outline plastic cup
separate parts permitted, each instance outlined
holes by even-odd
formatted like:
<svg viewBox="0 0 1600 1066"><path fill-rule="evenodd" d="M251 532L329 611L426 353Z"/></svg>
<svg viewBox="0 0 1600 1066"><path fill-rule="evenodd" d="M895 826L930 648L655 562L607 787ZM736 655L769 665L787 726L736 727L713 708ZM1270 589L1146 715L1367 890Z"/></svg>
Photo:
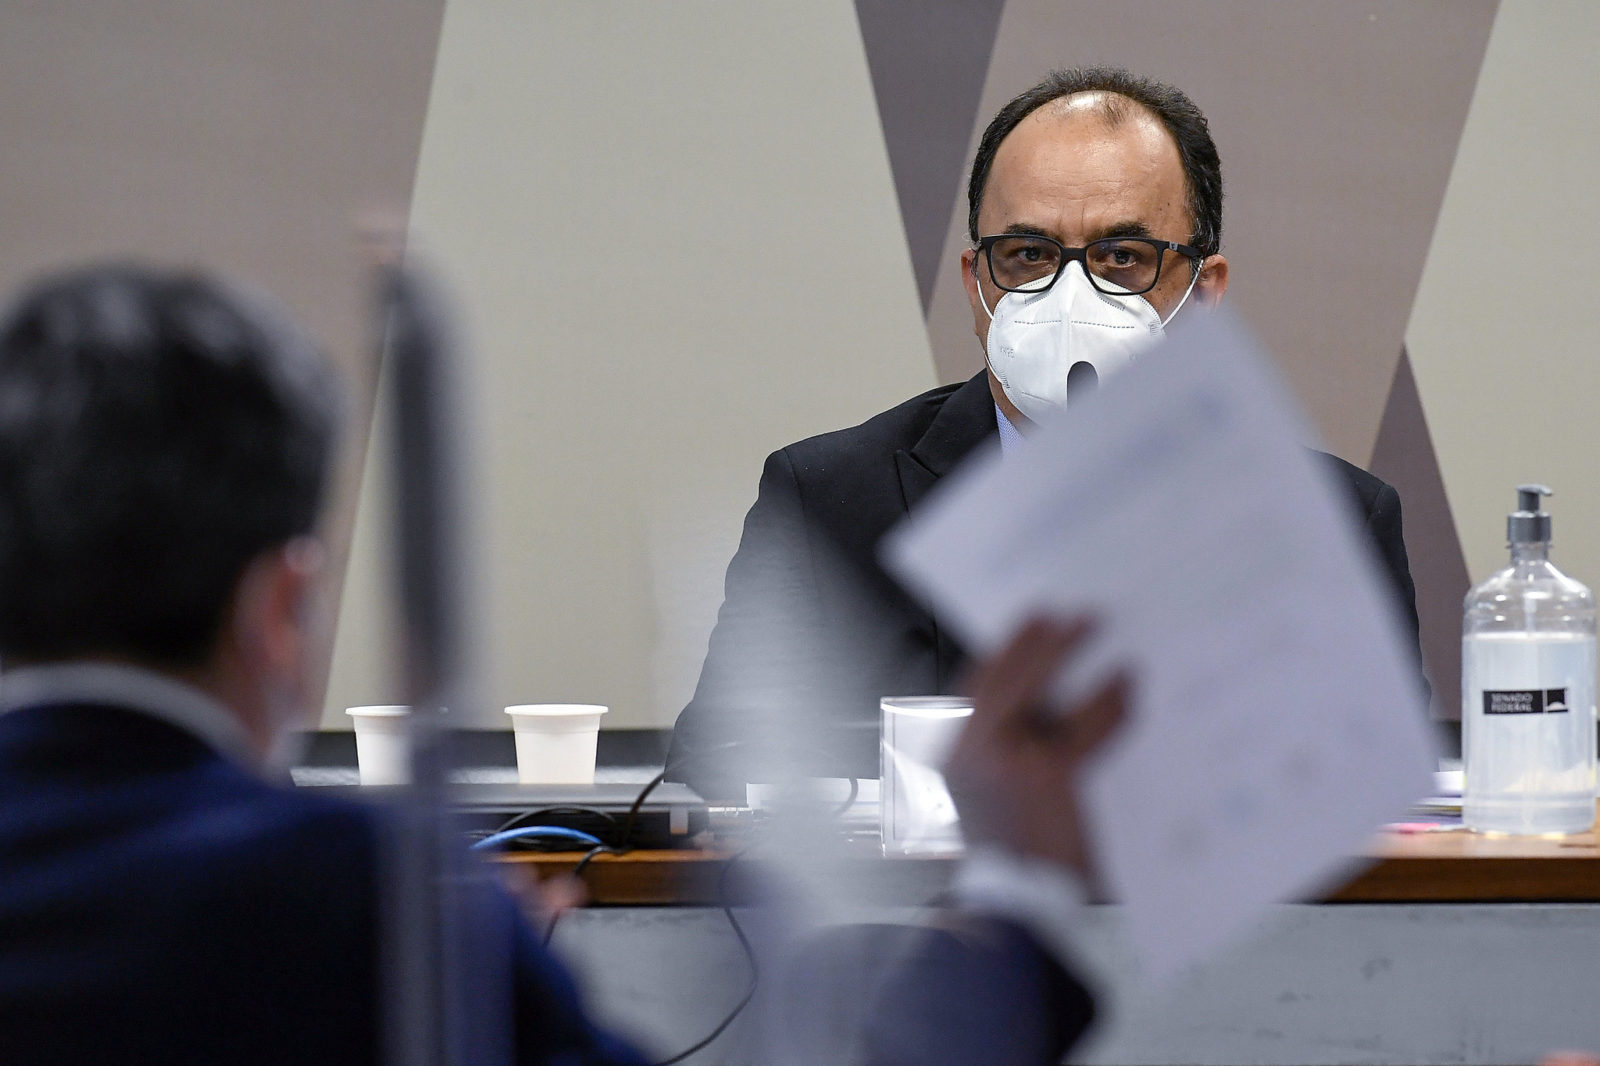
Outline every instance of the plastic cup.
<svg viewBox="0 0 1600 1066"><path fill-rule="evenodd" d="M601 718L608 710L607 706L579 704L533 704L508 706L505 712L512 717L515 737L519 782L524 783L549 784L592 784L594 780L598 731Z"/></svg>
<svg viewBox="0 0 1600 1066"><path fill-rule="evenodd" d="M927 696L923 697L886 697L881 700L882 724L880 809L882 842L885 855L947 853L962 850L958 815L942 774L942 764L974 709L970 700L955 697Z"/></svg>
<svg viewBox="0 0 1600 1066"><path fill-rule="evenodd" d="M346 712L352 718L355 733L360 783L364 785L402 785L410 781L409 707L402 705L349 707Z"/></svg>

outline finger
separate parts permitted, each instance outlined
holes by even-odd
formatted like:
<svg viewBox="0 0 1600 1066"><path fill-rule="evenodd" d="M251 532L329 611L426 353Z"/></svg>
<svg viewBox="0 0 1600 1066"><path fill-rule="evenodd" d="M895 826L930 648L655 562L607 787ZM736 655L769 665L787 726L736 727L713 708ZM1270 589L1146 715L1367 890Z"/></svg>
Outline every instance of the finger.
<svg viewBox="0 0 1600 1066"><path fill-rule="evenodd" d="M1087 619L1077 619L1065 622L1035 617L1025 624L998 653L990 657L976 669L967 686L975 707L975 717L981 716L992 722L1012 719L1025 712L1035 703L1068 654L1084 640L1093 627Z"/></svg>
<svg viewBox="0 0 1600 1066"><path fill-rule="evenodd" d="M1541 1062L1541 1066L1600 1066L1600 1055L1591 1052L1575 1051L1558 1051L1548 1054Z"/></svg>
<svg viewBox="0 0 1600 1066"><path fill-rule="evenodd" d="M570 874L558 874L542 880L539 885L541 899L545 912L552 917L583 906L588 902L589 894L587 886L581 879Z"/></svg>
<svg viewBox="0 0 1600 1066"><path fill-rule="evenodd" d="M1128 674L1122 673L1113 678L1086 700L1075 707L1068 720L1072 726L1066 735L1071 757L1075 760L1082 760L1100 749L1121 728L1127 717L1132 684Z"/></svg>

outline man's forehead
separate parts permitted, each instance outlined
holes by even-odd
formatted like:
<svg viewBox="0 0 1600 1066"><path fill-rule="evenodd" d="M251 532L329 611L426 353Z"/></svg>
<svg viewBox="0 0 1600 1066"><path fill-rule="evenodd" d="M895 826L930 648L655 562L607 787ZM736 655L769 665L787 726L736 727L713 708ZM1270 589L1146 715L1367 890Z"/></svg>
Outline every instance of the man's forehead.
<svg viewBox="0 0 1600 1066"><path fill-rule="evenodd" d="M987 229L1019 220L994 216L993 210L1007 215L1019 203L1048 204L1062 198L1086 203L1110 197L1130 207L1138 200L1142 215L1169 201L1187 216L1186 181L1175 140L1158 117L1138 102L1114 93L1089 91L1050 101L1025 117L998 146L982 208Z"/></svg>
<svg viewBox="0 0 1600 1066"><path fill-rule="evenodd" d="M1176 142L1159 117L1142 103L1117 93L1100 90L1088 90L1048 101L1023 118L1000 146L1001 151L1017 131L1025 127L1056 126L1062 130L1079 129L1090 123L1107 132L1130 128L1155 146L1171 146L1176 157Z"/></svg>
<svg viewBox="0 0 1600 1066"><path fill-rule="evenodd" d="M1095 114L1110 122L1119 121L1135 113L1149 114L1148 110L1132 99L1118 93L1102 90L1087 90L1054 99L1043 104L1035 112L1053 112L1059 116L1079 114Z"/></svg>

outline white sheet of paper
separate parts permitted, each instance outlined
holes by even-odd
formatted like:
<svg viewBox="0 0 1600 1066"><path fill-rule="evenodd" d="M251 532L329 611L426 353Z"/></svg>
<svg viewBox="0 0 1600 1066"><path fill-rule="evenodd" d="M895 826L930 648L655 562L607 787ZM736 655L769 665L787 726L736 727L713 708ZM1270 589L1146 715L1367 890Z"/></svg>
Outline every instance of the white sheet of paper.
<svg viewBox="0 0 1600 1066"><path fill-rule="evenodd" d="M1433 753L1415 671L1387 585L1359 530L1347 484L1300 442L1308 438L1294 405L1255 342L1231 314L1218 311L1187 316L1163 346L1106 382L1094 398L1044 426L1003 461L997 448L951 476L939 495L886 541L885 562L979 653L994 649L1030 615L1097 615L1101 626L1094 647L1058 680L1061 695L1086 691L1119 663L1132 667L1134 713L1085 783L1087 813L1110 888L1126 905L1130 934L1153 979L1170 978L1249 926L1271 902L1304 897L1348 869L1376 827L1401 816L1429 787Z"/></svg>

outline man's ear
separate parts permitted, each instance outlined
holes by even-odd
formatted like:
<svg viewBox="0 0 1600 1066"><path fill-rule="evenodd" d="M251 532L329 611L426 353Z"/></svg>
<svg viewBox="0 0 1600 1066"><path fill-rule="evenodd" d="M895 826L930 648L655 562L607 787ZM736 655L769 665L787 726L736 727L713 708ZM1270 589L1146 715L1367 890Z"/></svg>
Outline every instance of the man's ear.
<svg viewBox="0 0 1600 1066"><path fill-rule="evenodd" d="M1220 302L1226 290L1228 283L1229 270L1226 258L1220 254L1214 254L1205 258L1202 262L1201 274L1195 284L1193 296L1201 306L1214 307Z"/></svg>
<svg viewBox="0 0 1600 1066"><path fill-rule="evenodd" d="M988 313L984 310L974 266L978 251L970 248L963 251L960 258L962 282L969 300L974 326L974 333L982 347L986 350L987 336L990 320Z"/></svg>
<svg viewBox="0 0 1600 1066"><path fill-rule="evenodd" d="M308 653L308 627L316 578L321 568L324 551L316 540L304 536L258 554L247 566L234 593L225 633L239 662L259 677L274 679L297 677L303 671Z"/></svg>

